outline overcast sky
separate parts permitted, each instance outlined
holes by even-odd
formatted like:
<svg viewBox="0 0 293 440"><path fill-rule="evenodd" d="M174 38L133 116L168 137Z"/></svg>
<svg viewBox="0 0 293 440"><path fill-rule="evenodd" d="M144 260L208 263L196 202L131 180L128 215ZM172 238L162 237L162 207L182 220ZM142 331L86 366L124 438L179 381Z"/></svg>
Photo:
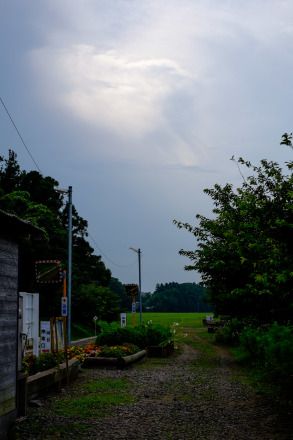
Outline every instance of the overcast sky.
<svg viewBox="0 0 293 440"><path fill-rule="evenodd" d="M177 282L200 282L200 276L195 272L184 272L184 266L190 262L177 254L180 249L195 249L196 241L192 235L174 227L173 218L195 224L195 213L211 216L212 203L202 190L217 184L241 185L242 178L231 156L242 157L256 164L264 158L282 163L292 159L292 150L279 145L283 132L292 132L293 0L61 0L2 0L0 4L1 90L0 95L42 174L56 179L62 188L73 187L73 202L79 214L89 222L90 243L114 276L124 283L138 283L138 256L128 248L141 248L142 291L154 291L156 283ZM21 141L3 106L0 103L0 154L8 158L8 148L16 151L21 168L29 171L37 168Z"/></svg>

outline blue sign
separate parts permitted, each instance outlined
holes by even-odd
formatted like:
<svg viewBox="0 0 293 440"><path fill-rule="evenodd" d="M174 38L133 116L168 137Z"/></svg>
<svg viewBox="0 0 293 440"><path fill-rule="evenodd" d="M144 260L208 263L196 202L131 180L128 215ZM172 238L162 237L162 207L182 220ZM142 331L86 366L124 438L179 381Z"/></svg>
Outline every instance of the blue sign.
<svg viewBox="0 0 293 440"><path fill-rule="evenodd" d="M67 297L62 297L61 300L61 316L67 316Z"/></svg>
<svg viewBox="0 0 293 440"><path fill-rule="evenodd" d="M136 303L132 303L132 313L136 313Z"/></svg>

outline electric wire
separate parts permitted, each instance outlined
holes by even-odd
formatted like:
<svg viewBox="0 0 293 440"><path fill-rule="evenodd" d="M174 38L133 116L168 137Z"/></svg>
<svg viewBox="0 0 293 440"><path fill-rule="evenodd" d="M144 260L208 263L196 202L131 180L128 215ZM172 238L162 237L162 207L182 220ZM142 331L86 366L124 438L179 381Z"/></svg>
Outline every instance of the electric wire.
<svg viewBox="0 0 293 440"><path fill-rule="evenodd" d="M20 139L28 153L38 170L43 177L43 174L40 169L32 155L29 150L20 133L15 123L8 110L1 97L0 96L0 100L9 118L17 133Z"/></svg>
<svg viewBox="0 0 293 440"><path fill-rule="evenodd" d="M102 250L100 248L96 242L90 234L89 232L88 235L91 239L97 248L101 253L109 262L115 266L119 267L124 268L130 267L137 263L137 261L135 261L129 265L120 265L114 262L106 256Z"/></svg>
<svg viewBox="0 0 293 440"><path fill-rule="evenodd" d="M2 98L0 96L0 100L2 104L2 105L6 112L19 137L21 141L28 153L38 170L43 177L43 174L35 160L29 150L18 129L4 102ZM88 232L88 235L91 239L97 248L101 253L109 262L115 266L124 268L133 266L136 262L137 261L135 261L129 265L120 265L114 262L106 256L104 252L99 247L96 242L90 234Z"/></svg>

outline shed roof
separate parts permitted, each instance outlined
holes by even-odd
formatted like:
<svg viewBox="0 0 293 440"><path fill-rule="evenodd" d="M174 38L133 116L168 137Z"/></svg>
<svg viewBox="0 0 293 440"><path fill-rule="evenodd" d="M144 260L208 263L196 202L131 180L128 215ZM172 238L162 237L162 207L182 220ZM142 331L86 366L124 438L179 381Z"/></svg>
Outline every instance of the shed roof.
<svg viewBox="0 0 293 440"><path fill-rule="evenodd" d="M24 238L28 239L32 237L36 239L44 239L44 231L40 228L34 225L28 221L21 219L15 215L7 213L1 210L0 211L0 235L5 236L12 236L19 239Z"/></svg>

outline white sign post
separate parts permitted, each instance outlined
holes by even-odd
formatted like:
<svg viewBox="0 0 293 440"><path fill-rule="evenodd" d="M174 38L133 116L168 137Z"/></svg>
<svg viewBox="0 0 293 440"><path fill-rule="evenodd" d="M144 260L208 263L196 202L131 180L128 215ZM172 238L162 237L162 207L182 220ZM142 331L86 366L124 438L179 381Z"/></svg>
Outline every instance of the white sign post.
<svg viewBox="0 0 293 440"><path fill-rule="evenodd" d="M125 313L120 313L121 321L121 328L126 327L127 321L127 314Z"/></svg>

